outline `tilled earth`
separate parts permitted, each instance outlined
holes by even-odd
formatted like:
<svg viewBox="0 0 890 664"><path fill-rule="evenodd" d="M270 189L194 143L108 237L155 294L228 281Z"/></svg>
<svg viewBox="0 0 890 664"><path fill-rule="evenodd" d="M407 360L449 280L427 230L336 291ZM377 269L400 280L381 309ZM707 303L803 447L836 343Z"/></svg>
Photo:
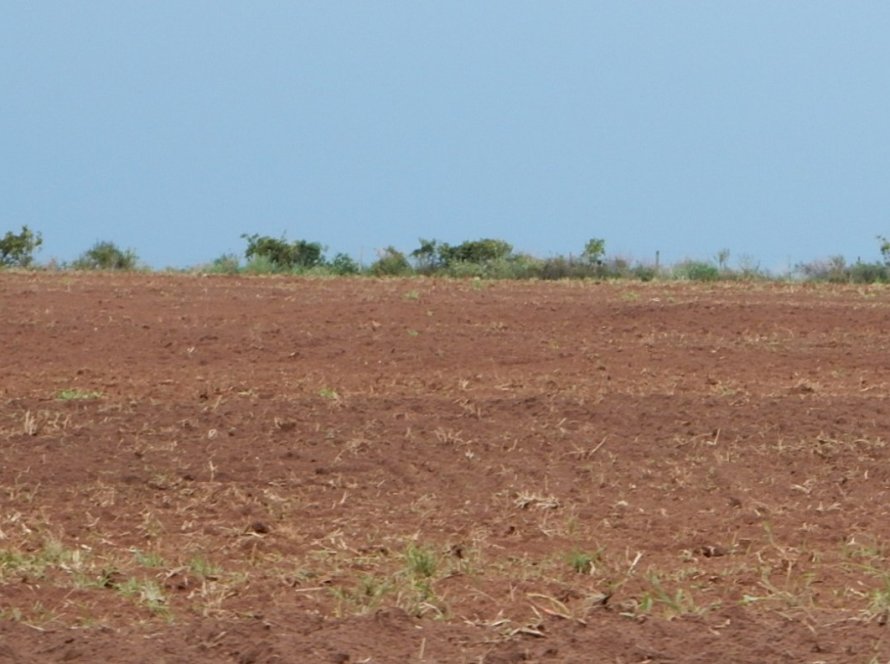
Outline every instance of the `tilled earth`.
<svg viewBox="0 0 890 664"><path fill-rule="evenodd" d="M889 292L886 288L750 284L534 283L427 280L240 278L175 275L0 272L0 662L615 662L889 662L890 658L890 521Z"/></svg>

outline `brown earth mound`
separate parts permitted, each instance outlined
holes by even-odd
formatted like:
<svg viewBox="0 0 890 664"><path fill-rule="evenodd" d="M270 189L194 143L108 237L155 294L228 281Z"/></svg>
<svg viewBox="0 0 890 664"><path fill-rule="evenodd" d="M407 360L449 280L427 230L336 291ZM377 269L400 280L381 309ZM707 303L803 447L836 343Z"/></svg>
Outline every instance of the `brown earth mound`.
<svg viewBox="0 0 890 664"><path fill-rule="evenodd" d="M13 662L682 662L890 662L888 379L890 291L880 288L745 284L493 283L475 281L258 278L1 272L0 277L0 663Z"/></svg>

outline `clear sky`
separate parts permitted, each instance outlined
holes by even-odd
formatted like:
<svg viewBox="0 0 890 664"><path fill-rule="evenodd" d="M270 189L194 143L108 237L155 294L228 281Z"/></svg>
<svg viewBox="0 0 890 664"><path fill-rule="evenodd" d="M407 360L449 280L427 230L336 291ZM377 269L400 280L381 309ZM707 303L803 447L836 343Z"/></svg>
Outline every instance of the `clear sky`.
<svg viewBox="0 0 890 664"><path fill-rule="evenodd" d="M316 241L369 263L386 244L411 252L422 236L452 243L494 236L537 256L578 253L588 238L604 237L608 254L649 262L660 249L663 262L711 258L724 247L731 251L730 265L746 254L770 270L835 254L879 260L877 234L890 234L890 5L886 0L783 1L501 0L300 0L249 2L222 0L124 0L73 2L5 0L0 21L0 232L28 225L45 236L39 260L71 260L100 239L131 249L153 267L196 265L245 248L244 232Z"/></svg>

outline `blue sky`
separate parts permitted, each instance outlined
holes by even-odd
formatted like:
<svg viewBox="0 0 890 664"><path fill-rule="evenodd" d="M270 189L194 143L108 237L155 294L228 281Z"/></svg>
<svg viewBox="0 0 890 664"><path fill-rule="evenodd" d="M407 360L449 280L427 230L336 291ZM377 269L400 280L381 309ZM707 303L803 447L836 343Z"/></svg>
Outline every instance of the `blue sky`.
<svg viewBox="0 0 890 664"><path fill-rule="evenodd" d="M836 254L873 261L880 257L875 235L890 233L890 2L878 1L522 1L165 1L28 2L4 1L0 35L0 232L28 225L45 236L39 259L71 260L98 240L112 240L155 267L196 265L245 248L244 232L317 241L369 263L386 244L410 252L422 237L452 242L496 236L535 256L577 253L591 236L605 238L607 253L650 262L659 249L664 262L710 258L726 247L732 262L747 255L769 269Z"/></svg>

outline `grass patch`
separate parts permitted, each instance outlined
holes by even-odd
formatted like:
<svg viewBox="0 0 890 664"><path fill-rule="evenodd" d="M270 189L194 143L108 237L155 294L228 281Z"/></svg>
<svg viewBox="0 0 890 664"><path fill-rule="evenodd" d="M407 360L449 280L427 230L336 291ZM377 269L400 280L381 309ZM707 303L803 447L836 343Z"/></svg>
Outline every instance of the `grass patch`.
<svg viewBox="0 0 890 664"><path fill-rule="evenodd" d="M596 573L597 564L600 560L603 552L599 550L593 553L581 551L573 551L567 557L569 565L574 572L578 574L583 574L590 575Z"/></svg>
<svg viewBox="0 0 890 664"><path fill-rule="evenodd" d="M421 547L411 544L406 550L405 555L405 559L409 573L415 577L426 578L430 578L434 576L436 572L438 564L438 557L434 551L425 547Z"/></svg>
<svg viewBox="0 0 890 664"><path fill-rule="evenodd" d="M59 391L56 395L57 400L67 401L86 400L92 400L100 398L103 396L101 392L97 391L89 391L72 388Z"/></svg>
<svg viewBox="0 0 890 664"><path fill-rule="evenodd" d="M147 607L153 614L166 616L170 614L167 605L167 599L159 583L153 579L146 579L130 578L117 586L117 590L125 597L133 598L141 604Z"/></svg>

